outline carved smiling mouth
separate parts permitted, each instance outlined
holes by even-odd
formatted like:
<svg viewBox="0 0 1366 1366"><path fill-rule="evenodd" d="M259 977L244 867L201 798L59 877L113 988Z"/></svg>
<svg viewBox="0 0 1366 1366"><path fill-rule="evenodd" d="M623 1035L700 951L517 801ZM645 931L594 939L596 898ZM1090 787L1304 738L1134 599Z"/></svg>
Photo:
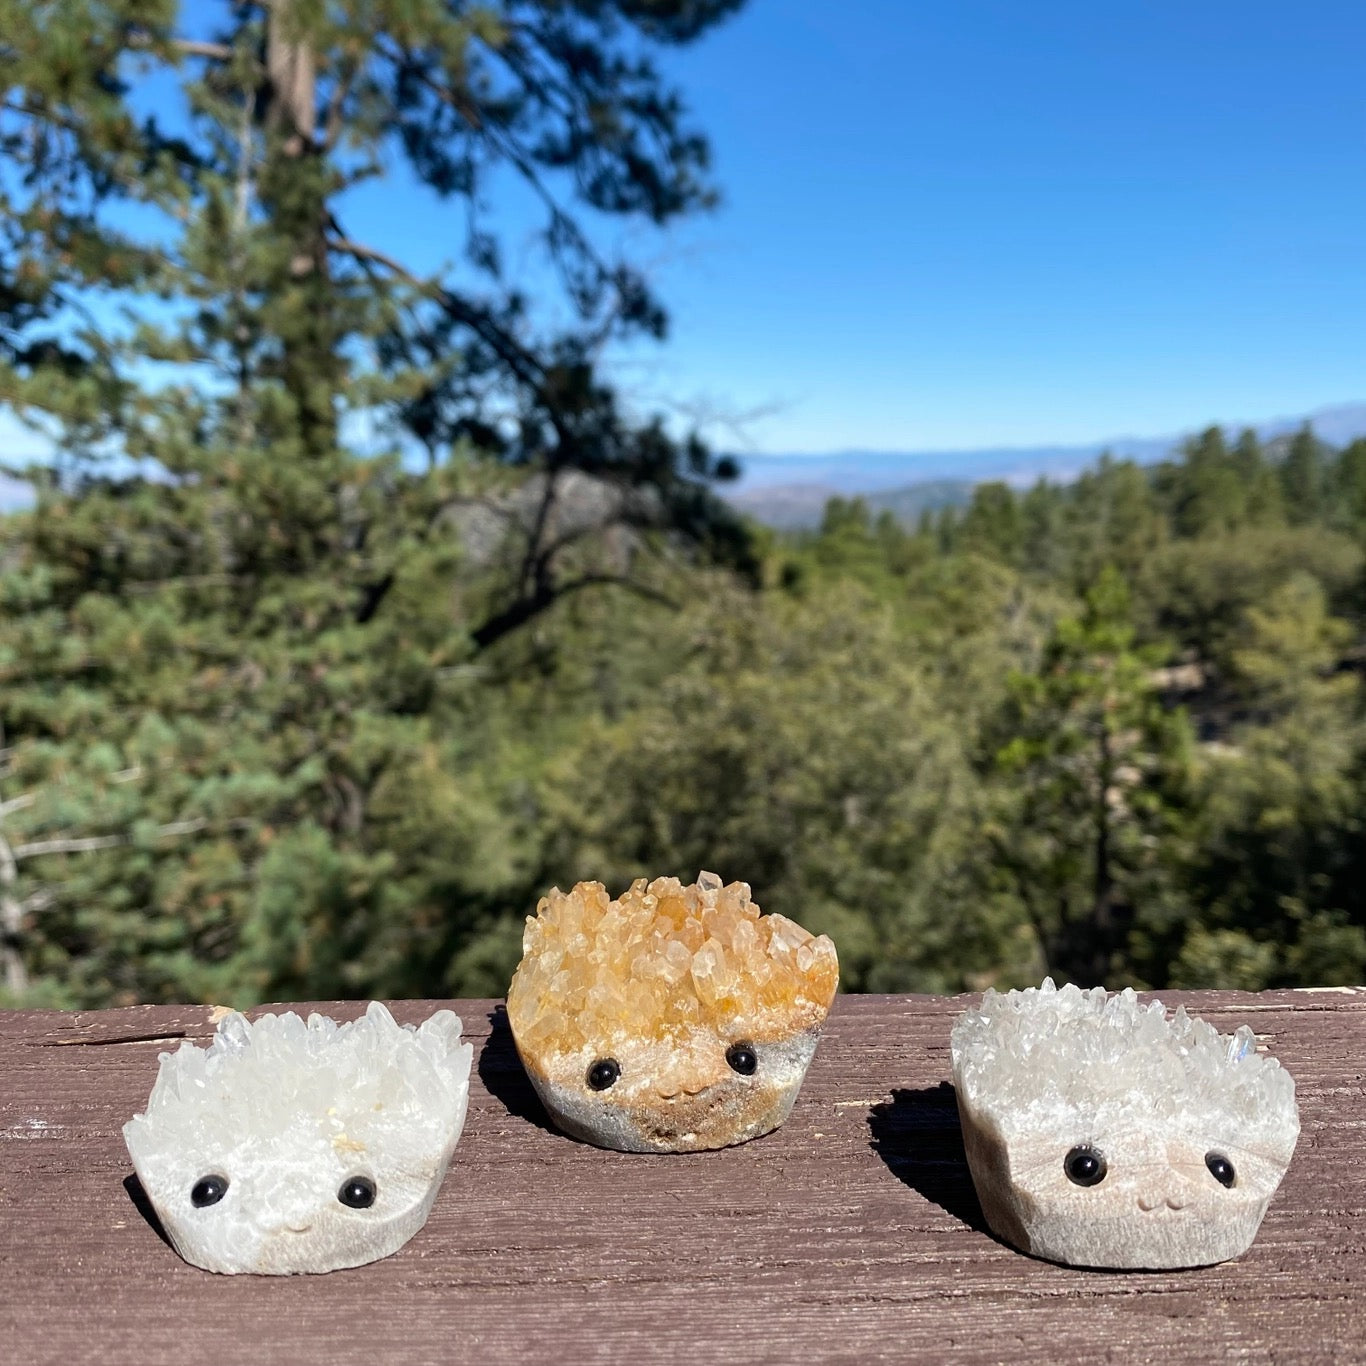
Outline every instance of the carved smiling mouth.
<svg viewBox="0 0 1366 1366"><path fill-rule="evenodd" d="M657 1093L647 1104L647 1114L644 1119L643 1127L654 1141L664 1143L692 1141L696 1137L688 1122L691 1117L690 1112L678 1113L681 1109L711 1088L705 1086L696 1090L684 1088L667 1094Z"/></svg>

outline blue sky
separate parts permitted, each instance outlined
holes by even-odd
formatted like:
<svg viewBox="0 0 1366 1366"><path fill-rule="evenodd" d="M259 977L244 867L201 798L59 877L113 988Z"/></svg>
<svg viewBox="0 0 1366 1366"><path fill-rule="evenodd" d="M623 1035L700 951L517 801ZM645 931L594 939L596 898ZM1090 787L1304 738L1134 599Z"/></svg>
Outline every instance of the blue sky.
<svg viewBox="0 0 1366 1366"><path fill-rule="evenodd" d="M745 453L950 450L1162 435L1217 422L1253 421L1366 399L1366 89L1366 6L1335 0L1296 7L1269 0L857 0L750 0L737 16L693 46L666 53L664 61L711 140L723 202L718 211L660 232L639 225L601 224L600 235L647 265L674 318L670 341L618 350L609 358L616 379L641 412L663 408L682 426L698 419L715 445ZM348 206L347 229L424 269L460 255L461 210L431 203L397 170ZM497 215L534 287L530 213L500 186ZM46 443L14 432L0 419L10 457ZM169 96L149 87L153 108Z"/></svg>
<svg viewBox="0 0 1366 1366"><path fill-rule="evenodd" d="M1366 397L1366 81L1366 6L1329 0L1302 7L1259 0L911 1L754 0L728 25L668 60L712 142L725 202L718 213L657 238L634 236L675 316L668 347L621 357L620 377L642 403L666 397L702 412L753 416L731 440L757 451L820 451L849 447L915 449L1078 440L1189 429L1210 420L1258 419Z"/></svg>

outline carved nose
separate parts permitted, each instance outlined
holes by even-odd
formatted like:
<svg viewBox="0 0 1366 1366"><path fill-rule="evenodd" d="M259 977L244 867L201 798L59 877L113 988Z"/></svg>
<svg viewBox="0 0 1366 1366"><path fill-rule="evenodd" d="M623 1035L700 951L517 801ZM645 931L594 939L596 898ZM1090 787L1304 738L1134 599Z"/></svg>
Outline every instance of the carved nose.
<svg viewBox="0 0 1366 1366"><path fill-rule="evenodd" d="M276 1228L292 1233L305 1233L312 1228L316 1220L317 1211L315 1207L302 1200L281 1201L276 1213Z"/></svg>
<svg viewBox="0 0 1366 1366"><path fill-rule="evenodd" d="M704 1085L695 1087L685 1085L681 1083L667 1083L660 1087L657 1093L662 1100L674 1100L681 1096L693 1097L700 1094L708 1088Z"/></svg>
<svg viewBox="0 0 1366 1366"><path fill-rule="evenodd" d="M1147 1213L1164 1206L1174 1211L1178 1211L1185 1208L1189 1201L1170 1195L1160 1195L1151 1197L1139 1196L1138 1201L1139 1207Z"/></svg>

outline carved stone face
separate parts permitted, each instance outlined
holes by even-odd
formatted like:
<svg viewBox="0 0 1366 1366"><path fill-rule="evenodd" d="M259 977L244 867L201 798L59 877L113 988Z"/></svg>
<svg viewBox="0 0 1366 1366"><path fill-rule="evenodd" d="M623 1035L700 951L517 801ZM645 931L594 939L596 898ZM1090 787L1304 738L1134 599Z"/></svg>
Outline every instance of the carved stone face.
<svg viewBox="0 0 1366 1366"><path fill-rule="evenodd" d="M627 1152L671 1152L718 1148L766 1134L785 1120L795 1101L838 981L834 945L778 915L761 916L744 883L722 888L719 878L704 873L692 887L671 879L637 883L616 901L597 883L578 884L568 896L554 891L528 920L523 958L508 994L508 1013L520 1055L536 1091L557 1125L575 1137Z"/></svg>
<svg viewBox="0 0 1366 1366"><path fill-rule="evenodd" d="M146 1114L135 1117L123 1130L135 1169L177 1252L195 1266L226 1273L284 1274L328 1271L374 1261L400 1248L425 1222L463 1125L472 1048L460 1042L460 1021L448 1010L430 1017L418 1031L399 1028L382 1005L373 1004L364 1019L342 1027L322 1017L267 1016L252 1026L241 1016L228 1016L207 1052L187 1043L175 1055L165 1054Z"/></svg>
<svg viewBox="0 0 1366 1366"><path fill-rule="evenodd" d="M1209 1264L1238 1256L1249 1247L1286 1168L1287 1154L1258 1152L1221 1136L1209 1138L1178 1125L1165 1134L1134 1123L1079 1122L1065 1135L1060 1132L1007 1139L966 1112L962 1122L969 1160L987 1221L999 1235L1032 1254L1071 1265L1157 1269ZM1068 1173L1068 1157L1079 1149L1098 1159L1105 1173L1096 1184L1078 1184ZM1211 1168L1232 1174L1232 1184L1227 1187Z"/></svg>
<svg viewBox="0 0 1366 1366"><path fill-rule="evenodd" d="M954 1028L954 1068L967 1155L984 1213L994 1232L1029 1253L1071 1265L1152 1269L1204 1265L1238 1256L1249 1247L1288 1164L1299 1132L1291 1080L1274 1060L1259 1056L1249 1031L1227 1038L1201 1022L1139 1006L1132 992L1111 998L1045 983L1043 991L992 994Z"/></svg>
<svg viewBox="0 0 1366 1366"><path fill-rule="evenodd" d="M577 1138L628 1152L677 1152L713 1149L744 1142L779 1127L790 1113L819 1038L815 1029L787 1038L748 1040L735 1031L701 1031L677 1041L644 1041L619 1034L612 1043L550 1057L546 1074L530 1064L527 1072L541 1100L561 1128ZM605 1060L617 1064L620 1076L609 1086L598 1090L589 1078ZM753 1072L737 1072L726 1059L737 1041L756 1061Z"/></svg>

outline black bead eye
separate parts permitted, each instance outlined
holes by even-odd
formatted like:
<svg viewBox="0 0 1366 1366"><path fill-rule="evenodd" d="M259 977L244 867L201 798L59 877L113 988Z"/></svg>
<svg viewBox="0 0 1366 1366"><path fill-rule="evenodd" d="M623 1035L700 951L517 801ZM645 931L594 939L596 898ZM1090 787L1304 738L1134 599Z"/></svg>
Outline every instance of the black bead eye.
<svg viewBox="0 0 1366 1366"><path fill-rule="evenodd" d="M195 1208L204 1208L216 1204L224 1198L229 1184L227 1178L216 1174L209 1174L197 1181L191 1190L191 1202Z"/></svg>
<svg viewBox="0 0 1366 1366"><path fill-rule="evenodd" d="M603 1091L611 1087L620 1078L621 1068L617 1061L611 1058L597 1060L589 1069L586 1080L589 1087L595 1091Z"/></svg>
<svg viewBox="0 0 1366 1366"><path fill-rule="evenodd" d="M1205 1155L1205 1163L1209 1171L1220 1184L1227 1188L1233 1187L1236 1179L1236 1174L1234 1166L1226 1157L1219 1153L1211 1151Z"/></svg>
<svg viewBox="0 0 1366 1366"><path fill-rule="evenodd" d="M340 1203L354 1209L363 1209L372 1206L376 1197L376 1185L369 1177L356 1176L346 1180L339 1189L337 1197Z"/></svg>
<svg viewBox="0 0 1366 1366"><path fill-rule="evenodd" d="M749 1076L756 1072L758 1064L758 1058L753 1048L749 1043L735 1043L727 1050L726 1059L730 1067L736 1072L742 1075Z"/></svg>
<svg viewBox="0 0 1366 1366"><path fill-rule="evenodd" d="M1103 1180L1108 1170L1105 1159L1099 1151L1088 1145L1080 1145L1069 1151L1064 1160L1064 1170L1069 1180L1075 1184L1085 1187L1095 1186Z"/></svg>

